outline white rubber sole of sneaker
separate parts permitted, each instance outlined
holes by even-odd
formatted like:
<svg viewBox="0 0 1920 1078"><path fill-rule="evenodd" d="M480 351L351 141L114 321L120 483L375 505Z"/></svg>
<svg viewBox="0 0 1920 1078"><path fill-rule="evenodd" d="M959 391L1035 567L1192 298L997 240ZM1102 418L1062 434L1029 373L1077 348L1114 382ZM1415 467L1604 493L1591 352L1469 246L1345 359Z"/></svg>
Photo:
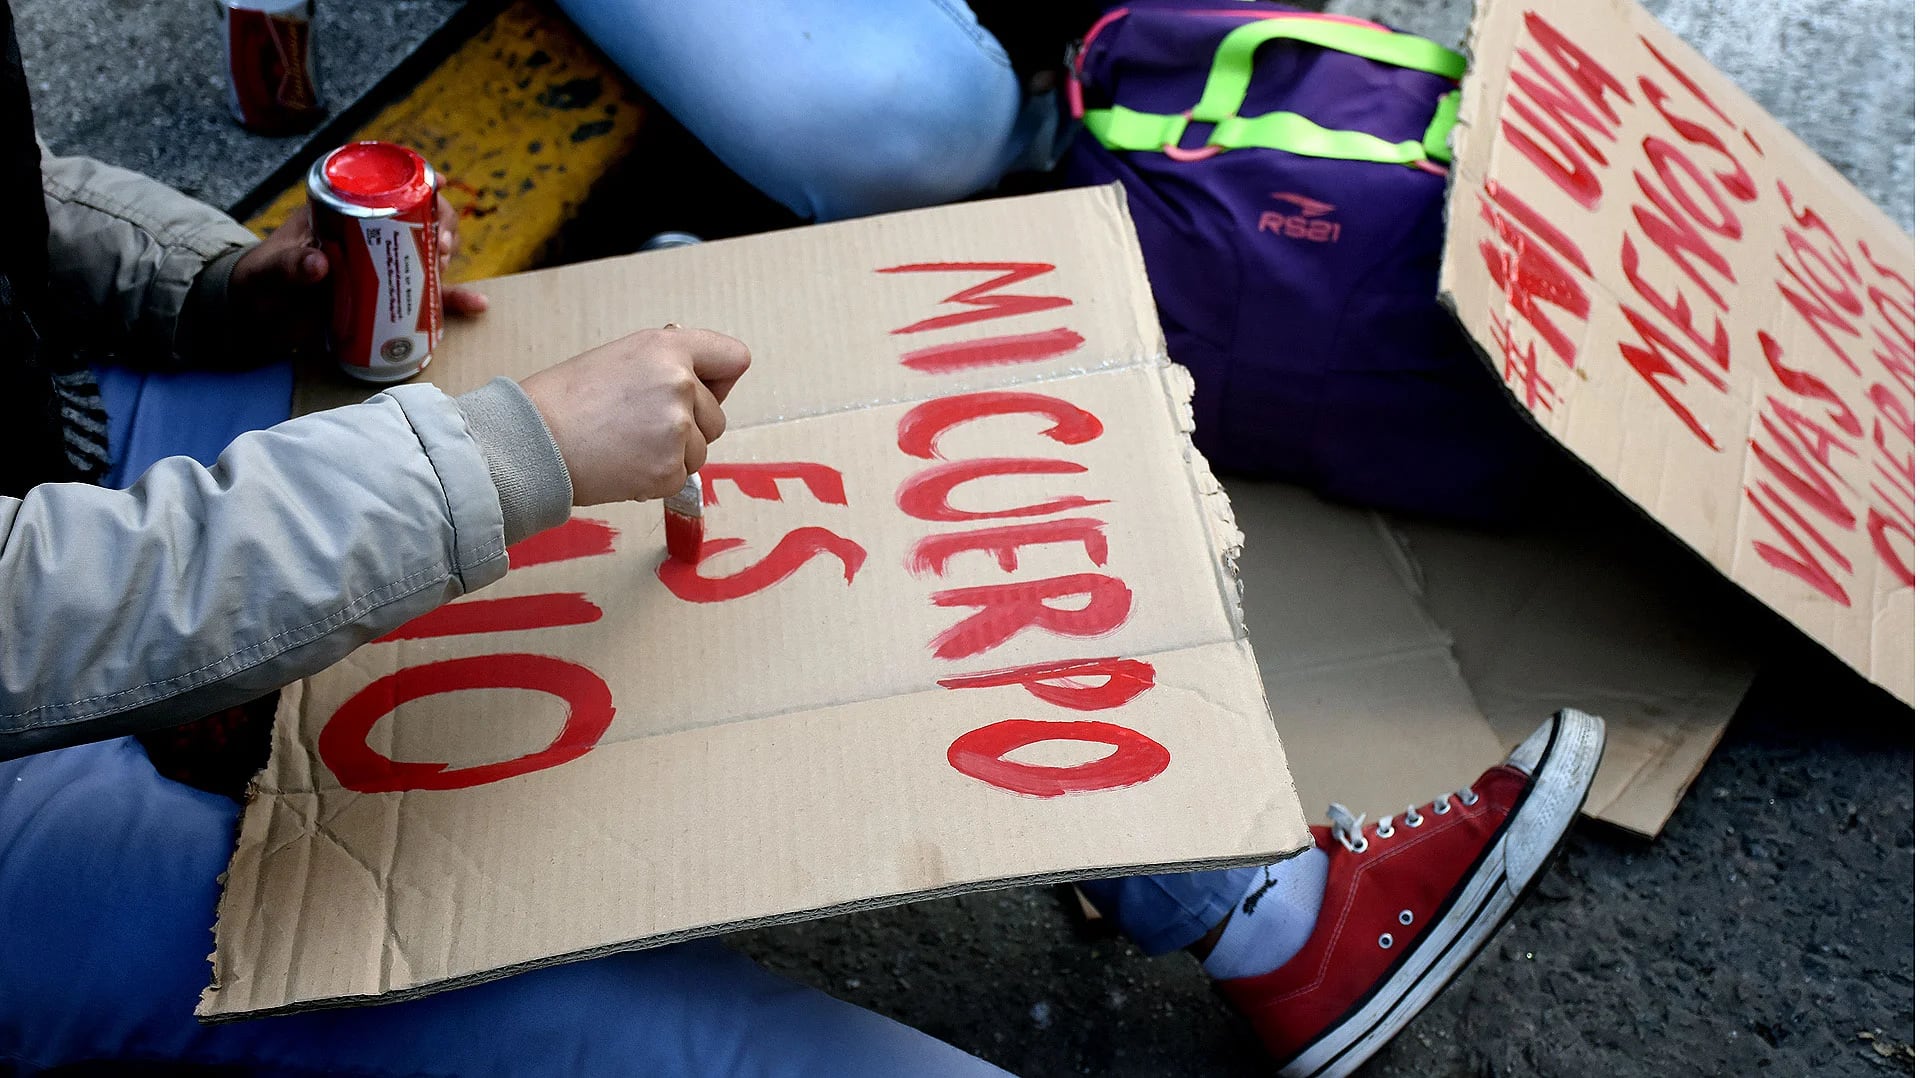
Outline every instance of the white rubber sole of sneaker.
<svg viewBox="0 0 1920 1078"><path fill-rule="evenodd" d="M1604 745L1604 725L1598 718L1567 709L1554 717L1554 728L1526 796L1509 817L1504 831L1464 884L1458 896L1372 998L1278 1070L1281 1078L1342 1078L1360 1067L1432 1000L1495 934L1521 898L1537 880L1572 824L1591 787Z"/></svg>

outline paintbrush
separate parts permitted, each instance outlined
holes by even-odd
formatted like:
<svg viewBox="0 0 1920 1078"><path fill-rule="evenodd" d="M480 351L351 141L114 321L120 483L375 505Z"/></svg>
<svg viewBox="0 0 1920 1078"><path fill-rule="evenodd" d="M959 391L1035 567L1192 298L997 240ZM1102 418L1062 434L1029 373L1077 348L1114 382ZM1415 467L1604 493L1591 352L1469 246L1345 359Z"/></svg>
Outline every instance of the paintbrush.
<svg viewBox="0 0 1920 1078"><path fill-rule="evenodd" d="M702 482L697 472L690 475L682 489L664 500L664 514L667 550L670 558L690 564L698 563L704 536L704 511Z"/></svg>

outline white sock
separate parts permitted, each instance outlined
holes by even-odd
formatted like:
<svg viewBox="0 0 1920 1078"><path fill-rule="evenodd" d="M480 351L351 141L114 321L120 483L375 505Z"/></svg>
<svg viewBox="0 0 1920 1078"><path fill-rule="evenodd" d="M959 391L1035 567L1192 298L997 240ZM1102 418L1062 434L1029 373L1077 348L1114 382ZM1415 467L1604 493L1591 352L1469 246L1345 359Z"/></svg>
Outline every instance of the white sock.
<svg viewBox="0 0 1920 1078"><path fill-rule="evenodd" d="M1263 869L1231 912L1221 936L1202 966L1214 980L1255 976L1271 972L1292 959L1306 943L1317 920L1326 886L1330 859L1317 847Z"/></svg>

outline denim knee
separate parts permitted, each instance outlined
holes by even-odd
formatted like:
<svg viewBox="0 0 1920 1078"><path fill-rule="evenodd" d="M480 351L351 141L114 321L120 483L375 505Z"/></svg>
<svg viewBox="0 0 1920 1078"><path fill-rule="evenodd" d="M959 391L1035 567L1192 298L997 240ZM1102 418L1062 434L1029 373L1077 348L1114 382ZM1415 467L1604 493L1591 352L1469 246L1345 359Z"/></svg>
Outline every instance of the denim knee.
<svg viewBox="0 0 1920 1078"><path fill-rule="evenodd" d="M988 55L967 64L926 65L910 55L898 55L879 62L869 59L852 72L822 73L831 85L819 87L802 122L791 132L785 160L791 190L804 204L789 206L817 220L833 220L954 201L992 185L1024 148L1012 145L1023 96L1016 77L1000 52L997 64Z"/></svg>

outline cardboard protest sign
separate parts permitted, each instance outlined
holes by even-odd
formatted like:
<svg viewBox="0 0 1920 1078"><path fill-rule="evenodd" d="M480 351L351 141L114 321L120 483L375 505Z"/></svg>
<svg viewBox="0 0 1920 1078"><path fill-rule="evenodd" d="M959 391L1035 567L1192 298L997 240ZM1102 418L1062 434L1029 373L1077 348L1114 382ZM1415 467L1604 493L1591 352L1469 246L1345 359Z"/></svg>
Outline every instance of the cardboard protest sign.
<svg viewBox="0 0 1920 1078"><path fill-rule="evenodd" d="M1006 883L1269 860L1309 841L1240 618L1231 561L1240 540L1224 495L1188 441L1185 373L1166 361L1133 232L1115 190L1089 190L886 217L545 271L490 282L487 318L452 328L430 376L449 393L535 370L623 333L671 321L720 329L752 343L756 366L729 402L730 429L705 470L708 537L696 565L665 560L659 503L599 507L516 547L504 581L415 621L284 693L271 758L246 813L220 906L214 979L199 1013L216 1018L423 993L560 960L827 912ZM307 407L351 390L303 391Z"/></svg>
<svg viewBox="0 0 1920 1078"><path fill-rule="evenodd" d="M1455 152L1442 290L1515 397L1545 429L1706 560L1880 686L1911 704L1914 698L1913 241L1787 131L1634 3L1485 0L1476 12Z"/></svg>
<svg viewBox="0 0 1920 1078"><path fill-rule="evenodd" d="M1379 817L1457 787L1499 761L1547 715L1573 705L1607 719L1608 747L1584 810L1589 815L1650 837L1659 833L1736 711L1754 674L1747 640L1727 623L1727 604L1702 601L1692 571L1645 522L1598 504L1576 521L1549 521L1499 534L1429 522L1406 521L1330 504L1285 484L1232 479L1227 486L1247 544L1239 560L1247 626L1303 807L1311 817L1333 801Z"/></svg>

